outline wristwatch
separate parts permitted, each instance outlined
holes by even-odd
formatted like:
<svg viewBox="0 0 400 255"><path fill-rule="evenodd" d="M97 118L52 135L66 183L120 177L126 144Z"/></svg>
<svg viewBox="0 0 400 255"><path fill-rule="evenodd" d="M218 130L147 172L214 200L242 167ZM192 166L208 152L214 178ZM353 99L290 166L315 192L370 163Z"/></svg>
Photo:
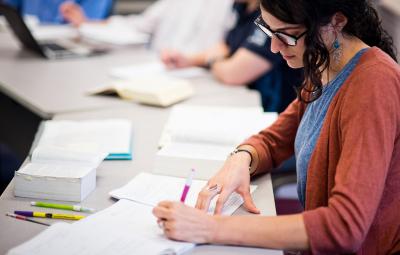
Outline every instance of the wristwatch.
<svg viewBox="0 0 400 255"><path fill-rule="evenodd" d="M204 63L204 68L208 70L210 70L214 64L218 61L224 59L221 57L211 57L207 59L205 65Z"/></svg>

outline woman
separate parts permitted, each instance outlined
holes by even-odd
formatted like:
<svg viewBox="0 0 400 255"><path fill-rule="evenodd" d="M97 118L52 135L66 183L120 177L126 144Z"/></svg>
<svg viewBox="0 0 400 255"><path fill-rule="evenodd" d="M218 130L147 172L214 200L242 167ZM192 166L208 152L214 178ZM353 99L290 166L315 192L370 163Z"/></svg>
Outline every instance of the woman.
<svg viewBox="0 0 400 255"><path fill-rule="evenodd" d="M164 222L164 232L169 238L200 243L218 243L268 247L289 250L308 250L315 254L398 254L400 250L400 220L398 213L400 206L400 95L400 68L396 63L391 40L382 29L376 13L366 0L317 0L313 1L297 0L263 0L261 4L262 16L256 23L272 38L271 51L281 53L291 67L304 66L305 80L299 90L298 99L294 101L272 126L247 140L228 158L224 166L208 183L210 187L217 184L220 191L215 216L206 215L203 211L207 208L212 195L207 186L199 195L195 210L179 203L164 201L152 210L156 217ZM298 187L299 197L305 208L305 213L286 216L271 217L257 216L241 216L223 217L218 215L224 202L231 192L236 191L241 194L245 201L244 205L250 212L259 213L249 194L249 176L266 172L294 153L297 157Z"/></svg>
<svg viewBox="0 0 400 255"><path fill-rule="evenodd" d="M233 7L237 17L237 20L234 26L228 33L224 40L207 50L191 54L185 54L181 51L171 50L164 50L161 55L162 60L168 68L183 68L193 66L205 67L210 70L216 79L226 84L236 86L246 86L259 92L261 99L264 111L282 112L295 97L295 92L292 87L300 84L302 79L301 74L301 70L296 70L289 68L282 57L269 51L270 45L270 39L254 25L254 21L260 14L258 0L236 0Z"/></svg>

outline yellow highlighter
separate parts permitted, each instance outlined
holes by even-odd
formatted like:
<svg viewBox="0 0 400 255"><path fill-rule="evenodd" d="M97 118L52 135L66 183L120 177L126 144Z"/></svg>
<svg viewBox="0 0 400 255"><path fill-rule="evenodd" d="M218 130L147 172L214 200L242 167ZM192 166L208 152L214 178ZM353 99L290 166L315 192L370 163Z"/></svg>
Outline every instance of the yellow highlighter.
<svg viewBox="0 0 400 255"><path fill-rule="evenodd" d="M15 214L20 215L27 217L31 217L50 218L56 219L73 220L79 220L85 217L85 216L80 215L64 214L49 213L43 212L24 211L14 211Z"/></svg>

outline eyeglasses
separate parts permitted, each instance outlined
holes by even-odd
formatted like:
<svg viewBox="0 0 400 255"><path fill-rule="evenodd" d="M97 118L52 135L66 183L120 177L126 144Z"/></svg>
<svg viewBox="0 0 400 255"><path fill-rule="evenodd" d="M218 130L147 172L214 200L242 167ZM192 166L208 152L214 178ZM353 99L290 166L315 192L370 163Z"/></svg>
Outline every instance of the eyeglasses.
<svg viewBox="0 0 400 255"><path fill-rule="evenodd" d="M295 46L297 45L297 41L307 33L307 31L304 32L298 36L297 37L292 35L287 34L283 32L279 32L271 30L267 24L264 21L260 15L254 22L267 36L271 38L275 36L283 43L288 46Z"/></svg>

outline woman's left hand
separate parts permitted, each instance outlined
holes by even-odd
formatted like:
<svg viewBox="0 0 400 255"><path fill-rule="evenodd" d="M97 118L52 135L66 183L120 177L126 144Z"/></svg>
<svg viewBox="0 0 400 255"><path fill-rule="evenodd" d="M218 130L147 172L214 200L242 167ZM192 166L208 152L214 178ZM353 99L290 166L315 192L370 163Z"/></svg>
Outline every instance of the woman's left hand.
<svg viewBox="0 0 400 255"><path fill-rule="evenodd" d="M153 214L158 218L157 221L162 228L166 236L171 239L196 243L207 243L211 242L216 226L215 218L211 215L206 214L204 211L187 206L181 202L163 201L153 208Z"/></svg>

